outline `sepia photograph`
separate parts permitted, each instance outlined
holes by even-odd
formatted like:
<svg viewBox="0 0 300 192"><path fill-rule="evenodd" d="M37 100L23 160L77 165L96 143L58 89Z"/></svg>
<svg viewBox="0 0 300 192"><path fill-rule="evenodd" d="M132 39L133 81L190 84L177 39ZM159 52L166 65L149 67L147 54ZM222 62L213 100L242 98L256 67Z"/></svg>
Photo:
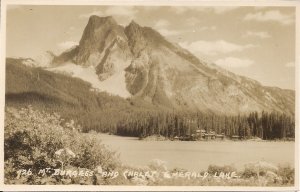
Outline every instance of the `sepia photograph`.
<svg viewBox="0 0 300 192"><path fill-rule="evenodd" d="M1 132L3 175L1 187L21 186L20 190L31 190L40 186L75 187L80 185L101 187L122 186L138 190L143 189L154 190L158 187L190 187L194 190L204 190L207 186L211 190L230 189L298 189L298 148L296 95L297 85L296 68L297 2L262 5L224 4L178 3L166 2L162 4L134 2L126 3L105 2L79 3L73 4L70 0L61 5L57 0L46 4L41 1L12 1L3 1L1 13L1 80L3 102Z"/></svg>

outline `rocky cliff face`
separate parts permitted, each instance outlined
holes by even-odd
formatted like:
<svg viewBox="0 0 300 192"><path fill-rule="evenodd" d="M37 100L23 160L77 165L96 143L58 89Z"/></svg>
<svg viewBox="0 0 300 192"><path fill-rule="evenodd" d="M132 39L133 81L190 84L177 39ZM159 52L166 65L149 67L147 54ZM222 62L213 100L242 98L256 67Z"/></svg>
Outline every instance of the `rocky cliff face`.
<svg viewBox="0 0 300 192"><path fill-rule="evenodd" d="M154 104L161 105L171 108L197 110L231 114L244 113L263 110L270 111L274 110L294 115L295 95L294 91L283 90L278 88L265 87L253 80L229 72L213 64L209 64L202 61L194 56L188 51L168 41L156 31L148 27L142 27L133 21L129 25L124 28L116 23L112 17L105 17L91 16L85 29L81 39L79 45L55 58L54 63L72 62L81 66L90 66L94 67L100 81L108 81L111 79L115 79L114 85L125 84L127 90L131 96L141 98Z"/></svg>

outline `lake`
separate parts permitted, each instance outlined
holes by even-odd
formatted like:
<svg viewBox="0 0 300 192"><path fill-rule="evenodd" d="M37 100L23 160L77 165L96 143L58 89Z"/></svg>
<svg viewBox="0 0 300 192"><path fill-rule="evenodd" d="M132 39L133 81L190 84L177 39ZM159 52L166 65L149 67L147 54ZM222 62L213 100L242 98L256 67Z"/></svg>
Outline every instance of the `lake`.
<svg viewBox="0 0 300 192"><path fill-rule="evenodd" d="M167 167L171 169L174 168L183 168L192 171L208 170L207 169L209 165L232 165L239 169L243 168L244 164L251 162L261 161L265 161L276 164L283 164L287 163L294 167L294 150L295 142L273 141L142 141L137 138L131 137L125 137L103 134L98 134L103 143L109 148L118 152L123 163L127 165L138 166L147 166L152 159L159 159L167 162Z"/></svg>

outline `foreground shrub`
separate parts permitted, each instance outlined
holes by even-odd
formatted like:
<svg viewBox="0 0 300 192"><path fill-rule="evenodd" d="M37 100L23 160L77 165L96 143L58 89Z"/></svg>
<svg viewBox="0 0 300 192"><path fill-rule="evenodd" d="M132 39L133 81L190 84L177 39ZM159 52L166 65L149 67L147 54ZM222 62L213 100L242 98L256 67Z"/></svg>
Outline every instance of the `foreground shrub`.
<svg viewBox="0 0 300 192"><path fill-rule="evenodd" d="M207 170L208 173L213 174L222 172L224 173L235 172L237 171L236 168L232 167L234 166L227 165L223 166L213 165L209 165L208 169Z"/></svg>
<svg viewBox="0 0 300 192"><path fill-rule="evenodd" d="M245 167L242 177L247 178L255 177L257 178L261 176L271 175L273 173L277 174L278 168L277 166L267 162L261 161L257 162L254 162L246 164Z"/></svg>
<svg viewBox="0 0 300 192"><path fill-rule="evenodd" d="M30 106L19 110L14 108L6 108L5 113L4 147L5 169L5 183L11 183L18 182L30 184L38 184L42 180L36 176L39 171L46 168L54 169L75 168L83 168L92 170L99 166L106 170L112 170L116 168L119 163L116 154L106 149L106 148L95 135L81 133L77 130L81 128L74 124L74 121L68 122L60 118L59 114L50 114L32 109ZM75 181L64 181L64 177L56 176L50 178L48 184L52 182L56 183L59 182L66 183ZM33 174L25 178L18 178L18 171L23 169L28 170Z"/></svg>
<svg viewBox="0 0 300 192"><path fill-rule="evenodd" d="M260 162L255 162L246 164L245 167L244 171L242 172L241 173L242 178L246 179L250 179L253 178L261 182L260 185L293 185L294 183L294 177L295 169L290 167L290 165L281 165L277 166L271 163L266 162L262 161L258 161Z"/></svg>
<svg viewBox="0 0 300 192"><path fill-rule="evenodd" d="M154 159L150 161L148 165L148 166L151 170L162 171L167 171L167 169L166 162L159 159Z"/></svg>
<svg viewBox="0 0 300 192"><path fill-rule="evenodd" d="M277 170L278 175L282 178L282 184L287 185L294 184L295 170L294 168L290 168L292 167L288 165L280 165L278 168L278 172Z"/></svg>

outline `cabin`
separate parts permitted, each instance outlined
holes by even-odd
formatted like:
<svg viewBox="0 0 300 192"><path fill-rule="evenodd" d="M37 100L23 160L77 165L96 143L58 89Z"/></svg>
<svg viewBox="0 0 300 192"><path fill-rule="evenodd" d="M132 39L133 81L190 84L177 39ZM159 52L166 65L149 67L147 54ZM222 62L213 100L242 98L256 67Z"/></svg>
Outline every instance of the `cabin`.
<svg viewBox="0 0 300 192"><path fill-rule="evenodd" d="M218 134L214 136L216 137L215 138L219 140L224 140L225 136L224 134Z"/></svg>
<svg viewBox="0 0 300 192"><path fill-rule="evenodd" d="M196 140L200 140L201 138L201 133L200 129L197 129L195 134L195 138Z"/></svg>
<svg viewBox="0 0 300 192"><path fill-rule="evenodd" d="M198 140L205 139L206 130L202 129L198 129L196 130L195 139Z"/></svg>
<svg viewBox="0 0 300 192"><path fill-rule="evenodd" d="M196 134L191 134L190 139L191 141L195 141L199 139L198 138Z"/></svg>
<svg viewBox="0 0 300 192"><path fill-rule="evenodd" d="M179 139L178 135L177 137L176 135L173 139L174 141L178 141Z"/></svg>
<svg viewBox="0 0 300 192"><path fill-rule="evenodd" d="M232 135L231 138L233 140L240 140L242 138L238 135Z"/></svg>
<svg viewBox="0 0 300 192"><path fill-rule="evenodd" d="M210 132L205 134L204 137L206 140L211 140L216 138L216 135L214 131L210 131Z"/></svg>
<svg viewBox="0 0 300 192"><path fill-rule="evenodd" d="M193 140L193 136L189 134L184 135L186 136L179 137L179 140L186 141L192 141Z"/></svg>

